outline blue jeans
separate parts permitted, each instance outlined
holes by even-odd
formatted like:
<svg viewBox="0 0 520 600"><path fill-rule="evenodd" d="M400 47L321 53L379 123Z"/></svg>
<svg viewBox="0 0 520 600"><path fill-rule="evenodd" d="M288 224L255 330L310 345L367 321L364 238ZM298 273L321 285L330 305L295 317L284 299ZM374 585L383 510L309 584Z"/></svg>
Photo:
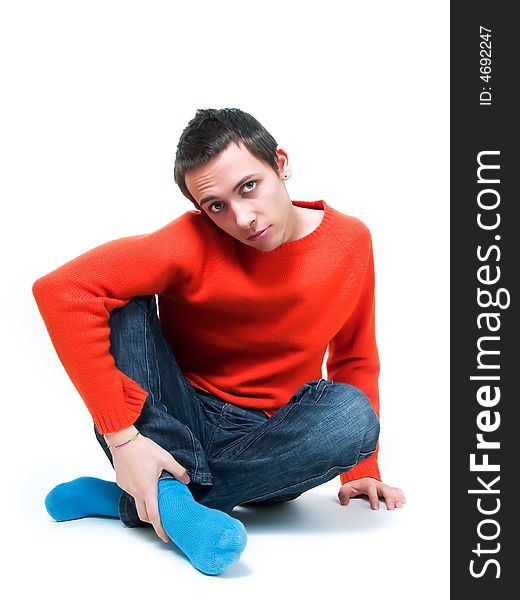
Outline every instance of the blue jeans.
<svg viewBox="0 0 520 600"><path fill-rule="evenodd" d="M124 307L113 309L110 315L110 350L118 369L137 382L149 393L134 427L170 453L187 471L191 480L188 486L194 498L203 505L230 513L236 506L251 503L269 503L291 500L347 471L374 453L379 433L379 421L365 394L352 385L321 379L307 382L270 418L258 409L244 408L222 400L191 385L183 374L163 333L158 319L155 296L138 296L129 301ZM139 519L133 497L122 491L119 504L120 519L126 526L150 526ZM96 436L113 467L112 455L103 437L94 425ZM170 473L163 471L160 478L174 478Z"/></svg>

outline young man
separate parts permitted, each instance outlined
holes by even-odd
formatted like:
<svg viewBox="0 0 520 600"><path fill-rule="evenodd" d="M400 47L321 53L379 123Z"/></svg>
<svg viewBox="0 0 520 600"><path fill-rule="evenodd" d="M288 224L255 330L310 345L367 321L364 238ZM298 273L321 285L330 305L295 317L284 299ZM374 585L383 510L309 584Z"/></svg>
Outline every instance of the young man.
<svg viewBox="0 0 520 600"><path fill-rule="evenodd" d="M195 208L153 233L111 241L78 257L35 282L32 290L57 353L92 415L96 437L116 471L116 483L85 477L56 486L45 499L48 512L58 521L97 515L117 516L128 526L152 525L160 539L173 541L202 573L219 574L239 558L247 542L243 524L229 515L236 505L285 501L340 475L339 501L345 506L354 495L366 494L373 509L379 508L378 497L384 498L388 509L401 508L405 500L401 490L382 483L377 463L379 362L375 338L373 253L369 231L359 220L336 211L324 201L291 201L284 184L291 172L287 153L254 117L237 109L199 110L181 135L175 160L175 181ZM327 380L321 377L323 358L328 347Z"/></svg>

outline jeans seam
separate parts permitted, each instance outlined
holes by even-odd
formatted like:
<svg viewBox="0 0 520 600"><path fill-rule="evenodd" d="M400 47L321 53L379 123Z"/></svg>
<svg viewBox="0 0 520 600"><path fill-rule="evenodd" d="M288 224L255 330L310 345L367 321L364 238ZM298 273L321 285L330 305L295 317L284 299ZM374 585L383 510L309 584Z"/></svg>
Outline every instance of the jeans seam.
<svg viewBox="0 0 520 600"><path fill-rule="evenodd" d="M333 384L334 384L334 381L322 378L321 378L318 383L316 387L317 395L316 399L314 400L314 404L318 403L321 398L322 397L325 390Z"/></svg>
<svg viewBox="0 0 520 600"><path fill-rule="evenodd" d="M321 398L323 394L324 390L326 386L324 385L320 385L316 391L316 397L314 401L314 405L315 403L316 405Z"/></svg>
<svg viewBox="0 0 520 600"><path fill-rule="evenodd" d="M155 405L156 401L155 395L151 383L151 377L150 358L147 340L148 332L148 316L146 312L143 316L144 316L144 337L145 359L147 371L147 375L148 387L149 393L152 400L152 405ZM160 392L160 377L158 365L156 365L156 373L159 380L159 394Z"/></svg>
<svg viewBox="0 0 520 600"><path fill-rule="evenodd" d="M362 456L364 457L360 459L357 464L366 458L374 454L375 450L374 448L374 450L366 452L361 451L359 452L360 456Z"/></svg>
<svg viewBox="0 0 520 600"><path fill-rule="evenodd" d="M219 422L214 426L207 443L205 448L204 449L206 456L210 456L213 443L215 435L217 431L221 426L223 421L223 417L221 412ZM219 453L219 457L220 455L222 453ZM223 449L225 450L227 447ZM218 457L214 457L215 459ZM239 441L241 440L236 440Z"/></svg>
<svg viewBox="0 0 520 600"><path fill-rule="evenodd" d="M192 449L195 466L194 472L192 474L194 478L198 475L199 468L199 464L200 464L197 458L197 453L195 450L195 440L193 434L189 428L188 427L188 432L189 432L192 445Z"/></svg>

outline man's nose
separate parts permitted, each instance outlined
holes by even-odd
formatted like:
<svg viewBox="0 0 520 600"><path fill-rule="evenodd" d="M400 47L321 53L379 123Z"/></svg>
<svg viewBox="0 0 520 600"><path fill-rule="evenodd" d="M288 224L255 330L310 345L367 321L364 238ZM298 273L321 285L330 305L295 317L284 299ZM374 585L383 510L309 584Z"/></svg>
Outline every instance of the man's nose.
<svg viewBox="0 0 520 600"><path fill-rule="evenodd" d="M235 209L235 220L237 224L240 228L249 229L255 220L255 214L249 210L239 209Z"/></svg>

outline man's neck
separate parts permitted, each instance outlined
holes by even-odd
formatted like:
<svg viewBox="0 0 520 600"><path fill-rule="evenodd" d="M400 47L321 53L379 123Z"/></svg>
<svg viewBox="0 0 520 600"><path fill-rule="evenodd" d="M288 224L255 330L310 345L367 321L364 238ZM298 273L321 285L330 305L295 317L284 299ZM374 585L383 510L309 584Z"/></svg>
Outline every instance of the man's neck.
<svg viewBox="0 0 520 600"><path fill-rule="evenodd" d="M324 210L297 206L293 206L295 211L296 223L294 230L295 234L291 237L291 241L302 238L308 235L318 228L324 216Z"/></svg>

